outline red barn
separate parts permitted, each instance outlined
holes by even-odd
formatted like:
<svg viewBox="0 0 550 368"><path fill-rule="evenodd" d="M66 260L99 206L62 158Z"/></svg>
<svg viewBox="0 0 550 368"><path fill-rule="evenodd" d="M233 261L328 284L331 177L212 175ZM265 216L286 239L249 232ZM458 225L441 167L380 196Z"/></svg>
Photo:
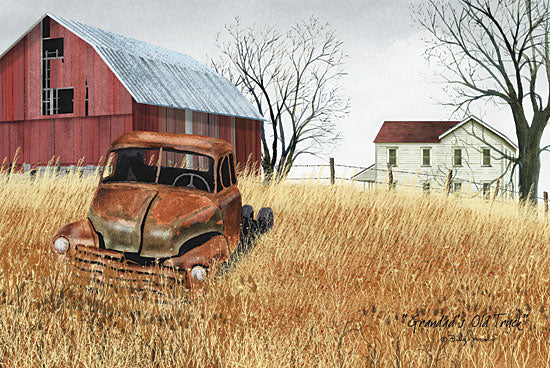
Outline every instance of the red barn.
<svg viewBox="0 0 550 368"><path fill-rule="evenodd" d="M52 15L46 14L0 56L0 160L7 157L9 161L19 167L24 163L26 168L46 165L54 156L59 157L61 166L75 165L82 157L84 165L97 165L100 158L105 155L111 142L123 133L132 130L140 130L208 135L226 140L235 147L237 161L243 165L249 157L253 163L259 164L261 153L261 116L253 106L229 81L187 55ZM12 162L18 146L22 149L16 162Z"/></svg>

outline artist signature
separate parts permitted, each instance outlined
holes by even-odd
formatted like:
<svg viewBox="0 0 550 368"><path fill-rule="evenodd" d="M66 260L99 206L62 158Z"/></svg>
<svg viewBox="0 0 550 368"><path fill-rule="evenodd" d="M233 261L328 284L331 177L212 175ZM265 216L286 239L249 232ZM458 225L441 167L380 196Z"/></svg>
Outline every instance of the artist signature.
<svg viewBox="0 0 550 368"><path fill-rule="evenodd" d="M472 348L476 342L493 342L498 339L498 335L488 335L485 337L481 337L475 336L471 330L469 330L463 335L461 331L456 335L449 334L449 335L441 337L441 342L444 343L450 342L451 343L461 343L464 347L468 342L471 344Z"/></svg>

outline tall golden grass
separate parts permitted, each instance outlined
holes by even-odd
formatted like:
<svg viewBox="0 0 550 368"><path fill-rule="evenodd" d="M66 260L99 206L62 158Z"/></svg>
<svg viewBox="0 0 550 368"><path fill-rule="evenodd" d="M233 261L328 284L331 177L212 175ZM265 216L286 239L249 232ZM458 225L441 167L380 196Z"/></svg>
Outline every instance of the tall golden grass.
<svg viewBox="0 0 550 368"><path fill-rule="evenodd" d="M258 177L243 176L238 183L245 203L274 208L275 228L259 240L254 248L226 277L210 281L206 295L183 304L184 291L161 304L146 294L132 294L113 285L90 289L82 288L68 268L56 263L51 256L49 243L53 230L66 223L85 218L98 177L78 178L77 174L61 177L39 176L34 180L23 174L3 175L0 179L0 365L7 367L133 367L311 367L541 367L550 365L549 332L550 229L548 221L533 215L529 209L482 201L465 204L453 196L425 195L405 190L360 190L348 185L324 186L314 182L292 185L283 183L264 186ZM521 318L519 328L507 325L471 327L472 318L482 314L504 313L501 319ZM411 318L437 321L442 315L452 317L457 314L467 322L460 328L414 326ZM467 343L450 341L461 332ZM471 337L490 338L495 341L471 341Z"/></svg>

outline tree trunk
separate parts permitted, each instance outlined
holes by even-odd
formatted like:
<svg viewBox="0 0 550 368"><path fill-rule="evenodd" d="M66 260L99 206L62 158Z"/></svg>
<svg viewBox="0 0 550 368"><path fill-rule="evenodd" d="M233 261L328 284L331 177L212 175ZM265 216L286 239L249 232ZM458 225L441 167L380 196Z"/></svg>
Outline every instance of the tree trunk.
<svg viewBox="0 0 550 368"><path fill-rule="evenodd" d="M274 168L271 164L271 160L269 160L265 155L262 159L261 163L264 174L264 184L267 184L271 182L273 178L274 172Z"/></svg>
<svg viewBox="0 0 550 368"><path fill-rule="evenodd" d="M539 149L538 145L532 144L524 151L526 153L520 158L519 181L520 200L525 201L529 200L533 204L537 203L538 184L540 172L540 162Z"/></svg>

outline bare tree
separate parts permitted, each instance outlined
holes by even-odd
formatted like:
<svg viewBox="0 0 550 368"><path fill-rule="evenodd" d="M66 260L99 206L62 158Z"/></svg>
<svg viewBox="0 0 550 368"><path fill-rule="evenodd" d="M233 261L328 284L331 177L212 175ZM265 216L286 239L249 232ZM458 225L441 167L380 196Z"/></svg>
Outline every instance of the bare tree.
<svg viewBox="0 0 550 368"><path fill-rule="evenodd" d="M514 121L519 148L518 157L512 157L494 147L500 156L513 162L513 170L518 169L520 198L536 202L540 169L540 154L549 147L540 148L541 138L550 117L550 83L549 0L457 0L449 1L427 0L424 5L415 10L416 20L430 33L426 53L427 59L437 61L443 68L441 75L450 88L446 89L452 97L451 104L456 107L456 111L469 111L472 104L484 100L509 107Z"/></svg>
<svg viewBox="0 0 550 368"><path fill-rule="evenodd" d="M336 36L327 23L323 24L314 18L296 24L284 35L272 27L243 27L237 18L234 24L226 26L225 41L219 33L216 44L222 56L216 60L210 59L210 64L215 70L229 79L256 105L260 113L267 120L262 125L262 144L263 148L262 165L267 180L282 178L286 175L298 157L304 154L318 155L334 145L341 138L336 123L349 113L349 100L342 96L340 82L344 74L343 67L345 56L342 50L342 43Z"/></svg>

